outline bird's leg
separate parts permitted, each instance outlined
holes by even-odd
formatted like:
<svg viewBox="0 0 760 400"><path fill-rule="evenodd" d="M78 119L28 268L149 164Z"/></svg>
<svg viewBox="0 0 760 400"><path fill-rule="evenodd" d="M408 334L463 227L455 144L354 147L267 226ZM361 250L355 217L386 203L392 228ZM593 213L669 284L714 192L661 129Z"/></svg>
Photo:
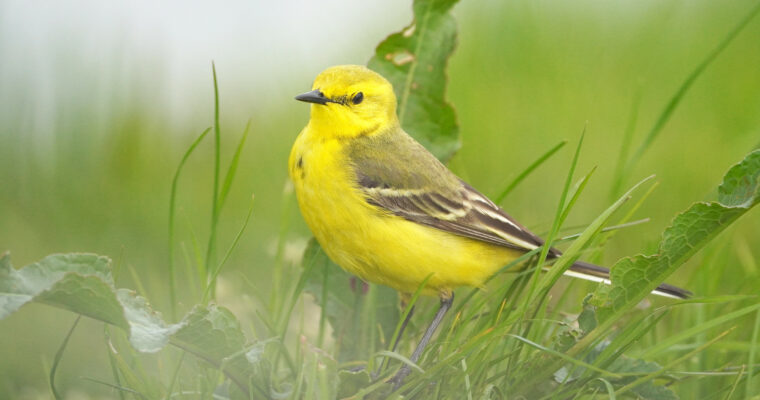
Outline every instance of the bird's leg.
<svg viewBox="0 0 760 400"><path fill-rule="evenodd" d="M416 363L421 356L424 349L442 321L447 311L451 308L454 298L453 292L448 292L440 296L440 307L433 320L426 330L420 342L409 359L413 362ZM394 388L400 387L404 379L410 374L411 370L407 364L404 364L394 377L390 381L394 383Z"/></svg>

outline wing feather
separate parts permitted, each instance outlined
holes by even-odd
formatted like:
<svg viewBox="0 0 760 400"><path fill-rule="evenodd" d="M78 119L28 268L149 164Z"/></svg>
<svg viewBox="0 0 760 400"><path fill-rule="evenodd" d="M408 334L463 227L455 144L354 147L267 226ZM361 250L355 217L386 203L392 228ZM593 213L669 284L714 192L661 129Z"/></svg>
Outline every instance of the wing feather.
<svg viewBox="0 0 760 400"><path fill-rule="evenodd" d="M542 240L523 227L486 197L463 181L457 179L458 187L447 192L433 188L404 189L391 187L374 179L364 176L359 172L357 181L368 202L393 214L411 221L463 236L497 245L523 250L531 250L543 244Z"/></svg>

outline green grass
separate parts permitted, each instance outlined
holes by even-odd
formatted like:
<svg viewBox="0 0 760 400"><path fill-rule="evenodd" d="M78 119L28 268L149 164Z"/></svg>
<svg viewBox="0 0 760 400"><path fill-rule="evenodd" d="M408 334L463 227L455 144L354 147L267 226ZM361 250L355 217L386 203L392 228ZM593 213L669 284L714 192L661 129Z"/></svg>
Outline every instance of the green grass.
<svg viewBox="0 0 760 400"><path fill-rule="evenodd" d="M229 114L223 105L242 100L218 95L216 112L209 89L208 125L214 124L216 143L203 142L184 153L204 124L175 137L160 132L177 130L134 99L106 122L114 138L104 141L86 120L97 108L85 98L76 106L78 114L60 124L55 148L38 152L35 141L15 133L24 130L21 120L5 117L0 128L0 178L6 190L0 191L0 244L12 252L17 265L29 264L52 252L93 251L116 259L115 286L137 289L173 324L207 296L230 310L239 324L257 376L248 387L254 398L281 393L284 398L330 398L337 392L346 395L389 393L381 378L390 377L412 351L437 306L437 300L417 298L415 315L395 354L389 352L402 313L391 290L373 285L365 292L318 252L298 261L308 235L285 183L285 163L290 143L307 116L293 119L289 93L273 105L260 105L253 116ZM676 214L698 201L713 200L723 173L758 145L760 94L756 40L760 26L754 19L725 47L721 42L757 4L739 1L723 8L709 3L645 5L632 18L612 4L487 4L487 13L472 1L456 7L461 42L450 63L448 100L456 107L464 144L450 166L485 193L509 193L501 204L533 230L555 238L585 230L587 247L577 254L610 266L625 255L656 253L662 232ZM695 301L677 302L650 297L605 321L584 298L597 286L508 267L483 290L460 289L442 328L418 364L423 373L414 373L399 392L411 398L558 398L630 398L635 391L665 387L684 398L747 399L760 392L758 337L760 329L757 211L737 221L667 279L698 294ZM172 393L191 398L225 397L225 375L237 364L239 353L213 364L171 345L155 355L135 352L122 331L85 317L67 336L74 314L34 303L0 322L0 398L50 398L49 381L62 398L80 393L113 398L167 398ZM610 223L649 218L649 223L620 229L612 236L585 229L633 183L656 172L657 184L637 190ZM550 147L563 139L575 144L588 120L583 146L576 162L566 148ZM382 371L375 381L357 368ZM628 155L644 143L646 149L629 162ZM309 80L291 83L293 88L308 88ZM215 242L222 251L207 258Z"/></svg>

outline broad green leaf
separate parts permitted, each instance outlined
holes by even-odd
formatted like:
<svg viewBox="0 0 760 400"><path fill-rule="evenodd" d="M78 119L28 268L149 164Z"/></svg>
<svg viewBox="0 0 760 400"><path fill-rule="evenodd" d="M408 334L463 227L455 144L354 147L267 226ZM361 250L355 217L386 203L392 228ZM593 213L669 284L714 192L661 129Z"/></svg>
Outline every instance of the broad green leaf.
<svg viewBox="0 0 760 400"><path fill-rule="evenodd" d="M128 330L130 326L113 290L113 279L111 275L109 258L90 254L58 254L48 256L36 263L31 264L20 270L15 270L10 264L10 255L6 252L0 261L0 319L4 318L16 311L23 305L31 301L37 301L64 308L95 319L101 320Z"/></svg>
<svg viewBox="0 0 760 400"><path fill-rule="evenodd" d="M270 382L271 363L264 357L263 347L267 342L248 344L238 321L228 309L214 305L206 307L197 306L177 324L167 324L156 311L152 309L146 299L137 295L134 291L115 288L110 268L110 259L93 254L56 254L17 270L10 264L10 256L6 253L0 259L0 319L7 317L25 304L34 301L69 310L119 327L128 332L130 344L139 352L157 352L170 343L198 357L220 369L236 386L246 399L251 392L255 397L269 397L271 393Z"/></svg>
<svg viewBox="0 0 760 400"><path fill-rule="evenodd" d="M621 388L630 383L640 376L649 374L660 371L663 368L657 363L622 356L615 359L609 366L605 367L607 371L621 375L621 377L606 377L605 379L616 388ZM668 387L657 384L652 380L634 387L631 391L638 395L638 398L652 400L674 400L678 398ZM579 379L589 371L583 366L570 366L568 365L561 368L554 373L554 378L557 383L564 383ZM610 344L610 342L604 342L590 351L588 355L585 356L583 361L590 364L595 364L599 356L603 354ZM583 311L592 314L594 313L588 308Z"/></svg>
<svg viewBox="0 0 760 400"><path fill-rule="evenodd" d="M620 373L633 373L643 375L659 371L663 368L656 363L625 357L620 357L608 367L610 371ZM649 400L677 400L678 396L668 388L662 385L658 385L653 381L649 381L633 388L631 391L636 394L639 398ZM610 380L615 387L621 387L635 380L637 376L630 376L620 379Z"/></svg>
<svg viewBox="0 0 760 400"><path fill-rule="evenodd" d="M238 321L230 311L222 307L211 305L205 308L197 305L178 325L182 325L170 339L172 344L210 363L224 372L238 388L251 388L258 396L269 395L269 363L263 356L263 342L248 346ZM264 381L258 378L263 376L267 379Z"/></svg>
<svg viewBox="0 0 760 400"><path fill-rule="evenodd" d="M594 300L594 304L602 304L598 311L600 321L606 320L633 307L695 253L709 243L713 238L760 201L760 151L754 151L727 172L721 185L717 202L697 203L676 217L670 227L665 230L657 254L649 256L641 255L620 260L611 269L612 286L606 294L606 290L598 291Z"/></svg>
<svg viewBox="0 0 760 400"><path fill-rule="evenodd" d="M303 265L313 265L312 273L306 284L305 290L315 296L316 303L320 305L332 328L339 349L337 352L339 361L352 361L365 359L375 352L371 349L387 348L387 343L381 343L378 336L373 342L371 338L377 336L378 326L382 331L386 342L390 339L399 318L398 297L395 290L384 286L368 285L357 278L353 277L330 260L314 239L312 239L304 254Z"/></svg>
<svg viewBox="0 0 760 400"><path fill-rule="evenodd" d="M371 378L369 374L366 370L354 371L342 370L338 372L338 377L337 398L342 399L353 395L363 388L367 386L371 383Z"/></svg>
<svg viewBox="0 0 760 400"><path fill-rule="evenodd" d="M386 77L393 85L398 101L398 115L403 128L440 159L448 160L460 146L457 120L453 107L445 101L446 77L446 64L456 45L456 23L450 12L457 0L415 0L413 4L414 21L401 31L392 34L379 44L374 55L367 64L370 68Z"/></svg>

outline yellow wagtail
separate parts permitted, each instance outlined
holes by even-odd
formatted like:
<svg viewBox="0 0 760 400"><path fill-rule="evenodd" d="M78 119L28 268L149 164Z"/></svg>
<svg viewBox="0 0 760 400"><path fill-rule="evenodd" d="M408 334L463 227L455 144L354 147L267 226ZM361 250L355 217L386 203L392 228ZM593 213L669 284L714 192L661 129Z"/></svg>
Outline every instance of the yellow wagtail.
<svg viewBox="0 0 760 400"><path fill-rule="evenodd" d="M414 292L428 278L423 294L440 297L440 308L410 359L415 363L453 302L453 289L460 286L481 287L486 279L515 258L542 245L544 241L526 229L485 196L456 176L401 128L396 112L396 98L391 84L380 75L362 66L345 65L328 68L315 79L312 91L297 96L296 100L312 103L310 120L295 141L289 159L289 171L304 219L328 256L341 267L364 280L389 286L407 295ZM568 271L567 275L609 283L609 269L577 261ZM688 296L688 291L663 284L653 293L680 298ZM399 384L410 371L406 364L393 378ZM558 258L562 253L551 248L549 258Z"/></svg>

